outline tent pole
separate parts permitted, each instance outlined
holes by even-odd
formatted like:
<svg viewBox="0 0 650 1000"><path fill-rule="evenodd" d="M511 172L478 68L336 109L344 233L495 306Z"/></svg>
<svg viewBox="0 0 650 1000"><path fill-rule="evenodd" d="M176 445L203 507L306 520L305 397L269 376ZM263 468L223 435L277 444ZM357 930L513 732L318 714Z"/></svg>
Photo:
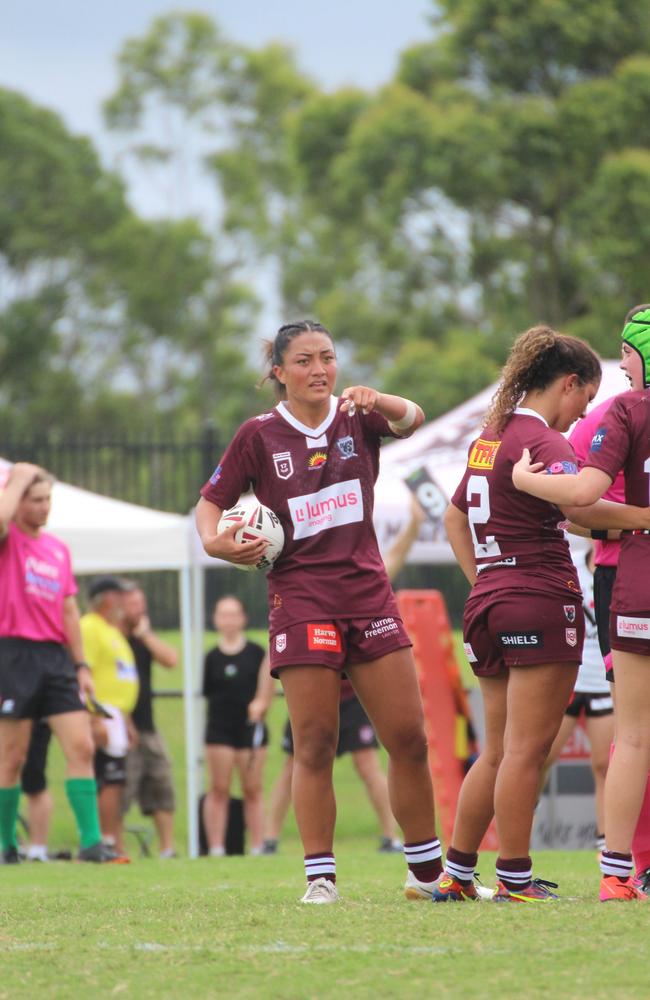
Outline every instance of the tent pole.
<svg viewBox="0 0 650 1000"><path fill-rule="evenodd" d="M197 808L196 767L194 708L195 688L193 679L195 654L190 567L185 565L180 572L180 612L183 652L183 703L184 711L186 779L188 856L193 859L198 856L198 831Z"/></svg>
<svg viewBox="0 0 650 1000"><path fill-rule="evenodd" d="M195 820L195 828L194 853L190 856L197 857L199 853L198 822L198 803L203 785L202 747L203 739L201 681L200 677L203 660L203 647L205 590L204 569L197 562L191 566L192 610L193 681L191 706L192 714L191 747L191 776L188 771L188 790L191 785L193 797L192 807Z"/></svg>

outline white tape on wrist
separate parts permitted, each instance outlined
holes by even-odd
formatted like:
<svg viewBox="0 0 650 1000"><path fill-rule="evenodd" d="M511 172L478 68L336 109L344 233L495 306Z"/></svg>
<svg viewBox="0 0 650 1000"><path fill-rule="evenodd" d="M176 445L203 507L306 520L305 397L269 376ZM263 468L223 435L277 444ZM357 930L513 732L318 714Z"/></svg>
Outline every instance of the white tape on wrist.
<svg viewBox="0 0 650 1000"><path fill-rule="evenodd" d="M413 425L417 417L417 409L415 403L405 398L406 408L404 416L398 420L388 422L389 427L395 432L399 433L400 431L409 430Z"/></svg>

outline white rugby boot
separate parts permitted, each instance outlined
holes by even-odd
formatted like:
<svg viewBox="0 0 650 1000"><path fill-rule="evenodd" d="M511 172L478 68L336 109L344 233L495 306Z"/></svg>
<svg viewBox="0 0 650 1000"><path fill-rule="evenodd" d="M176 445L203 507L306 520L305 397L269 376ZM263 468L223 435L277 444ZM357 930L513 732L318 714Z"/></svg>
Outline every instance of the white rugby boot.
<svg viewBox="0 0 650 1000"><path fill-rule="evenodd" d="M307 889L304 895L301 899L301 903L318 904L330 904L339 901L340 897L335 884L323 876L308 883Z"/></svg>

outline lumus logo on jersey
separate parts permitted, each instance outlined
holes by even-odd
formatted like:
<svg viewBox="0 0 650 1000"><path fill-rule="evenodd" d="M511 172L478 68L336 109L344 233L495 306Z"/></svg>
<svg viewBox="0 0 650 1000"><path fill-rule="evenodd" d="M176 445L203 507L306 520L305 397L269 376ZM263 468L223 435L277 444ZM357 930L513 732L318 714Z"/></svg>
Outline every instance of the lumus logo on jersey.
<svg viewBox="0 0 650 1000"><path fill-rule="evenodd" d="M316 492L289 499L288 504L294 528L294 539L296 540L310 536L331 528L362 521L364 513L360 479L354 479L324 488Z"/></svg>
<svg viewBox="0 0 650 1000"><path fill-rule="evenodd" d="M650 618L646 618L617 615L617 635L620 637L646 639L650 638Z"/></svg>

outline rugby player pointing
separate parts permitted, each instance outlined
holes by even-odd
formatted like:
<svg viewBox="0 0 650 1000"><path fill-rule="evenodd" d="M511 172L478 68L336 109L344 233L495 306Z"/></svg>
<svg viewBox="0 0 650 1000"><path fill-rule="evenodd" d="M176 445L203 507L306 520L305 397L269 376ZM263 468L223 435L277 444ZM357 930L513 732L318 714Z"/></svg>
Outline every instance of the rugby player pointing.
<svg viewBox="0 0 650 1000"><path fill-rule="evenodd" d="M197 525L206 553L235 563L256 564L264 550L265 542L235 543L236 525L217 536L216 529L221 513L249 489L281 519L286 544L268 576L271 669L282 680L294 739L293 802L305 854L306 903L330 903L338 899L333 844L336 808L331 774L338 740L340 676L345 669L389 757L389 786L392 810L404 833L407 870L406 897L427 899L441 868L421 702L411 649L378 549L372 518L375 481L378 475L380 439L384 436L408 437L425 419L415 403L362 386L353 386L334 396L337 364L332 337L319 323L303 322L283 326L267 348L268 370L279 400L275 409L243 423L208 483L197 508Z"/></svg>

